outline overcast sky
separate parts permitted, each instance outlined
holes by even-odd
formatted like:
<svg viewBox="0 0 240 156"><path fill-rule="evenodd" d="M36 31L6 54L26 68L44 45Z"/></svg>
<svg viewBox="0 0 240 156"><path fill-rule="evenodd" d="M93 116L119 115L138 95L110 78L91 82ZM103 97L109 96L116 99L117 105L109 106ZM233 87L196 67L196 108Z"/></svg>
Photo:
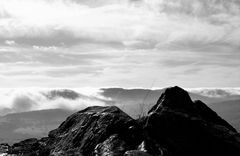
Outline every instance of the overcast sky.
<svg viewBox="0 0 240 156"><path fill-rule="evenodd" d="M177 85L190 88L195 87L240 87L240 0L0 0L0 87L98 87L109 86L132 87L164 87L172 85Z"/></svg>

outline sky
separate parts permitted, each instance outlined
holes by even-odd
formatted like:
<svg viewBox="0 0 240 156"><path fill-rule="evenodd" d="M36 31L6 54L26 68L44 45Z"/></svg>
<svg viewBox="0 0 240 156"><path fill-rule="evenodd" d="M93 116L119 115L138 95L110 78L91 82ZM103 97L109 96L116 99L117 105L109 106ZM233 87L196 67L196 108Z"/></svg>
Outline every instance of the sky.
<svg viewBox="0 0 240 156"><path fill-rule="evenodd" d="M240 0L0 0L0 88L37 87L104 87L109 86L132 87L141 87L145 88L178 85L185 88L206 87L240 87Z"/></svg>

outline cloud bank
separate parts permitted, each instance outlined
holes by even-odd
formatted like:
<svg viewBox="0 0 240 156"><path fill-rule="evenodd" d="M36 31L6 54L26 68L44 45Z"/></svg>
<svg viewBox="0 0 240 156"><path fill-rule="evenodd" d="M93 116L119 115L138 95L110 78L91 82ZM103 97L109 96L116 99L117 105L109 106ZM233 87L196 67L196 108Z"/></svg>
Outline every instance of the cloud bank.
<svg viewBox="0 0 240 156"><path fill-rule="evenodd" d="M149 107L155 103L161 94L163 88L153 89L152 90L136 88L129 89L119 88L106 88L102 89L98 88L78 88L66 89L54 88L50 89L36 88L23 88L13 89L9 88L7 89L0 89L0 112L1 116L11 113L27 112L30 111L52 109L61 109L73 111L78 111L90 106L104 106L115 105L124 110L132 115L134 114L136 115L141 108L141 104L145 103L145 107ZM203 101L205 97L209 97L215 99L215 100L219 98L222 101L230 99L240 99L240 88L188 88L188 92L203 96ZM144 97L148 94L147 98Z"/></svg>
<svg viewBox="0 0 240 156"><path fill-rule="evenodd" d="M0 98L2 99L0 105L0 114L5 115L11 113L25 112L29 111L49 109L59 109L57 108L64 109L74 111L80 110L90 106L96 106L94 105L105 106L111 104L113 104L111 100L99 95L98 91L93 89L89 90L83 92L82 89L69 90L67 89L37 89L24 88L20 89L0 89Z"/></svg>
<svg viewBox="0 0 240 156"><path fill-rule="evenodd" d="M184 44L178 42L196 42L200 41L204 44L208 44L216 42L239 46L239 24L240 18L239 1L215 0L151 0L153 1L146 0L100 1L102 0L86 1L58 0L1 0L1 38L13 38L25 44L37 43L37 41L32 41L29 39L38 39L40 45L46 38L54 40L49 44L65 44L73 44L77 42L92 42L114 44L115 42L121 44L136 47L143 42L150 42L148 44L153 44L151 48L160 46L167 43ZM46 42L41 44L47 44Z"/></svg>

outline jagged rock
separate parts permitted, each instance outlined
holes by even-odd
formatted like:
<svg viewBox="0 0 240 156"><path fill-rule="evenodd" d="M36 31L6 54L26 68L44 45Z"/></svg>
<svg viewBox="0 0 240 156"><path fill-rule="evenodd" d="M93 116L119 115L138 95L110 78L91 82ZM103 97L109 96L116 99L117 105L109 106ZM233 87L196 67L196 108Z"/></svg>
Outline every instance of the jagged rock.
<svg viewBox="0 0 240 156"><path fill-rule="evenodd" d="M13 144L9 149L8 153L11 154L15 155L28 156L28 155L35 156L44 156L49 155L49 151L47 147L46 146L45 142L47 138L43 138L39 140L35 138L32 138L28 139L21 141L18 143Z"/></svg>
<svg viewBox="0 0 240 156"><path fill-rule="evenodd" d="M123 155L126 150L130 149L130 148L126 142L121 138L117 135L116 134L109 137L109 138L102 143L98 144L95 148L95 156L116 156Z"/></svg>
<svg viewBox="0 0 240 156"><path fill-rule="evenodd" d="M150 154L153 156L158 156L167 155L167 152L165 148L157 143L156 141L155 143L153 139L152 141L149 137L148 139L148 135L146 134L145 133L145 138L144 138L145 140L138 146L137 150L140 151Z"/></svg>
<svg viewBox="0 0 240 156"><path fill-rule="evenodd" d="M148 113L154 112L158 112L161 111L162 107L166 107L170 108L183 110L186 111L193 111L191 98L190 97L188 93L184 90L179 87L175 86L176 87L167 88L161 95L157 102L157 104L152 107Z"/></svg>
<svg viewBox="0 0 240 156"><path fill-rule="evenodd" d="M27 153L31 153L35 151L35 150L38 146L38 139L34 138L29 138L31 139L27 139L22 141L18 143L13 144L12 149L11 147L11 151L13 154L18 153L23 153L21 154Z"/></svg>
<svg viewBox="0 0 240 156"><path fill-rule="evenodd" d="M54 130L49 133L49 138L54 140L51 144L53 148L52 152L64 151L68 151L70 149L75 149L84 155L88 156L93 154L95 148L99 143L103 143L102 146L106 145L110 141L114 141L112 142L119 144L115 140L111 140L106 141L111 135L116 134L122 139L126 142L127 146L131 147L135 146L141 138L141 133L139 133L140 129L136 121L132 119L132 118L115 106L107 107L93 106L95 107L90 107L76 113L67 118L67 120L62 123L58 128ZM120 142L119 146L123 145ZM117 148L116 146L112 149Z"/></svg>
<svg viewBox="0 0 240 156"><path fill-rule="evenodd" d="M6 143L1 143L0 146L0 154L3 153L7 153L9 151L10 147L10 145Z"/></svg>
<svg viewBox="0 0 240 156"><path fill-rule="evenodd" d="M209 108L203 103L199 101L193 102L186 91L178 87L173 87L165 90L159 99L156 105L150 110L146 121L145 128L151 138L163 146L169 151L170 155L200 156L205 155L229 155L236 156L240 154L240 148L239 135L234 128L225 121L219 117L216 113Z"/></svg>
<svg viewBox="0 0 240 156"><path fill-rule="evenodd" d="M143 151L135 150L129 150L131 151L126 151L124 155L125 156L153 156Z"/></svg>

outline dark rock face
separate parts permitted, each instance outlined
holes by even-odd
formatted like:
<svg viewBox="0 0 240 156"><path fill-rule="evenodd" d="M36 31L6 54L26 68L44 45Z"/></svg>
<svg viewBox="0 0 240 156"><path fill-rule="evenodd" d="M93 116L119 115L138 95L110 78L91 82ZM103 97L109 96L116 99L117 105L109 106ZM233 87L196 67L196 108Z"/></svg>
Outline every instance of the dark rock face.
<svg viewBox="0 0 240 156"><path fill-rule="evenodd" d="M98 144L95 148L95 156L103 156L114 155L118 156L119 155L123 155L124 153L127 149L131 149L131 147L124 141L125 140L121 138L117 135L113 135L111 136L106 140L102 143Z"/></svg>
<svg viewBox="0 0 240 156"><path fill-rule="evenodd" d="M175 87L169 88L166 89L162 94L158 100L156 106L155 104L149 112L150 113L156 111L161 111L158 109L161 109L163 107L167 107L175 109L179 109L187 111L190 110L191 112L192 108L192 102L190 97L188 93L184 90L176 86Z"/></svg>
<svg viewBox="0 0 240 156"><path fill-rule="evenodd" d="M97 145L98 145L97 151L102 152L106 150L106 146L115 149L115 144L126 147L131 147L138 143L141 137L139 133L140 129L135 120L134 120L118 108L113 106L111 107L102 107L96 106L94 107L90 107L74 114L69 117L60 125L58 129L54 130L49 133L49 138L54 141L51 143L54 148L52 150L53 153L59 153L57 152L67 151L71 149L75 149L84 155L92 155ZM118 136L111 136L116 134Z"/></svg>
<svg viewBox="0 0 240 156"><path fill-rule="evenodd" d="M48 138L43 138L39 140L35 138L31 138L29 139L28 139L21 141L18 143L13 144L9 149L7 153L14 155L32 156L36 155L40 156L49 155L49 150L47 146L46 148L46 140L47 142Z"/></svg>
<svg viewBox="0 0 240 156"><path fill-rule="evenodd" d="M9 144L5 143L1 143L0 146L0 153L5 153L9 152L10 146Z"/></svg>
<svg viewBox="0 0 240 156"><path fill-rule="evenodd" d="M71 115L56 129L50 132L48 137L39 140L35 139L29 139L13 145L8 153L13 153L19 155L29 155L44 156L51 155L58 156L62 155L95 156L179 156L193 156L212 155L223 156L227 155L236 156L240 155L240 136L234 128L203 103L200 101L193 102L186 91L178 87L174 87L166 89L159 99L146 116L138 120L134 120L118 108L113 106L109 107L104 107L96 106L87 108Z"/></svg>
<svg viewBox="0 0 240 156"><path fill-rule="evenodd" d="M178 87L172 87L174 88L169 88L162 94L157 103L149 112L146 122L145 127L145 131L147 131L151 139L155 140L168 150L171 155L183 155L188 156L195 155L193 156L208 155L239 155L240 151L240 136L233 127L220 117L213 111L200 101L192 102L187 92L182 89Z"/></svg>

